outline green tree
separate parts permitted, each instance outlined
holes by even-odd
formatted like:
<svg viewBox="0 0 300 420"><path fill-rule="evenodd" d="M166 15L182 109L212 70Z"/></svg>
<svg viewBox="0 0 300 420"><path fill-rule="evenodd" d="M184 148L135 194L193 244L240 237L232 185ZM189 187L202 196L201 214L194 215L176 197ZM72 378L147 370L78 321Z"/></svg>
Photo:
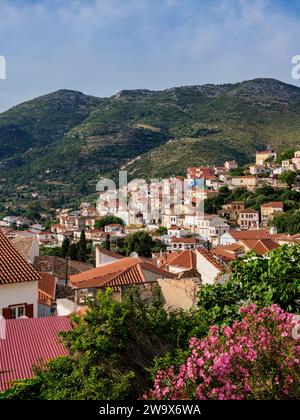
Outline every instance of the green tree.
<svg viewBox="0 0 300 420"><path fill-rule="evenodd" d="M152 238L147 232L142 231L140 232L136 232L126 237L125 241L125 245L126 255L128 256L133 252L137 252L139 256L146 257L151 257L152 253L152 249L155 244Z"/></svg>
<svg viewBox="0 0 300 420"><path fill-rule="evenodd" d="M268 306L274 303L277 304L286 311L295 313L299 310L297 302L299 298L300 282L300 245L288 246L285 245L274 250L266 256L260 257L251 254L247 254L243 259L238 259L231 264L231 272L229 280L223 284L207 285L203 286L199 293L199 308L203 309L207 312L209 319L213 319L213 322L231 322L236 319L239 307L247 303L255 303L260 307Z"/></svg>
<svg viewBox="0 0 300 420"><path fill-rule="evenodd" d="M166 229L168 228L164 226L160 226L160 227L156 229L155 234L160 236L163 235L167 234L168 229Z"/></svg>
<svg viewBox="0 0 300 420"><path fill-rule="evenodd" d="M293 158L294 156L294 150L290 149L279 154L279 156L277 158L276 163L280 164L281 165L283 160L289 160Z"/></svg>
<svg viewBox="0 0 300 420"><path fill-rule="evenodd" d="M77 248L77 252L78 260L84 262L86 261L87 255L87 244L84 230L82 229L79 242L78 241Z"/></svg>
<svg viewBox="0 0 300 420"><path fill-rule="evenodd" d="M61 257L62 250L61 247L51 247L41 246L40 249L39 254L40 252L40 256L52 256Z"/></svg>
<svg viewBox="0 0 300 420"><path fill-rule="evenodd" d="M62 244L61 251L61 257L65 258L68 254L69 249L70 245L70 239L67 237L65 237Z"/></svg>
<svg viewBox="0 0 300 420"><path fill-rule="evenodd" d="M166 251L166 247L165 243L161 242L163 241L157 240L156 241L155 240L151 249L151 253L159 253L161 251Z"/></svg>
<svg viewBox="0 0 300 420"><path fill-rule="evenodd" d="M123 302L114 301L112 297L112 291L99 292L96 300L89 303L89 310L83 317L73 316L74 330L62 334L63 341L69 352L69 356L57 358L42 368L36 369L36 374L34 379L22 381L16 384L10 389L0 395L0 399L84 400L91 399L99 400L136 399L141 396L143 392L150 383L151 377L150 369L157 357L163 356L166 352L170 352L171 356L187 346L189 337L193 335L202 336L208 327L206 320L199 319L197 315L190 312L167 312L164 307L159 295L150 304L142 301L136 289L132 289L125 294Z"/></svg>
<svg viewBox="0 0 300 420"><path fill-rule="evenodd" d="M245 171L245 167L239 167L235 169L231 169L229 172L229 175L232 176L243 176Z"/></svg>
<svg viewBox="0 0 300 420"><path fill-rule="evenodd" d="M98 229L104 229L105 226L111 224L119 224L123 227L124 223L122 219L118 217L111 215L110 216L106 216L103 218L95 222L95 228Z"/></svg>
<svg viewBox="0 0 300 420"><path fill-rule="evenodd" d="M278 231L278 233L285 233L290 234L292 235L300 232L300 209L296 209L295 211L289 211L285 213L281 213L275 214L272 220L271 221L271 225L276 227Z"/></svg>
<svg viewBox="0 0 300 420"><path fill-rule="evenodd" d="M73 243L71 243L69 247L69 251L68 256L69 256L71 260L77 261L78 259L78 249L77 244Z"/></svg>
<svg viewBox="0 0 300 420"><path fill-rule="evenodd" d="M297 177L297 173L289 170L289 171L284 172L280 175L279 176L279 180L283 183L287 184L290 190L291 190L295 182Z"/></svg>
<svg viewBox="0 0 300 420"><path fill-rule="evenodd" d="M102 246L103 246L103 248L107 250L111 250L111 244L110 235L108 234L107 233L106 238Z"/></svg>
<svg viewBox="0 0 300 420"><path fill-rule="evenodd" d="M35 220L40 220L40 213L42 209L41 205L40 204L36 202L33 202L29 204L26 209L26 213L25 213L27 218L34 221Z"/></svg>

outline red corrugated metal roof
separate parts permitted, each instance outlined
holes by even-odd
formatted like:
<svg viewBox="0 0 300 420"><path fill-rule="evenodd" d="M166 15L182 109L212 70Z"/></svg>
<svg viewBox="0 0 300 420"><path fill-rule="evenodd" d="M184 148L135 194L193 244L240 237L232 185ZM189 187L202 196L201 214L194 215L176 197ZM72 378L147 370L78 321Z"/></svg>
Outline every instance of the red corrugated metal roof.
<svg viewBox="0 0 300 420"><path fill-rule="evenodd" d="M59 340L58 333L62 331L68 331L72 329L70 322L68 317L48 317L46 318L32 318L0 321L5 323L5 339L0 339L0 391L9 388L11 381L19 379L25 379L33 377L32 367L38 364L42 361L47 361L69 353L64 346Z"/></svg>

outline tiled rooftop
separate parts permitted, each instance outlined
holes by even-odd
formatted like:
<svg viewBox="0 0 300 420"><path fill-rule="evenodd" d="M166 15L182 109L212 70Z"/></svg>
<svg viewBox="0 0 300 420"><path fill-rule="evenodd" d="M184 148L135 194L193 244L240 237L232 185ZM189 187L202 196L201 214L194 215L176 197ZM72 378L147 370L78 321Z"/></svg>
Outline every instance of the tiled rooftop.
<svg viewBox="0 0 300 420"><path fill-rule="evenodd" d="M25 282L30 281L37 281L41 278L38 273L17 250L5 236L0 231L0 284L9 284Z"/></svg>

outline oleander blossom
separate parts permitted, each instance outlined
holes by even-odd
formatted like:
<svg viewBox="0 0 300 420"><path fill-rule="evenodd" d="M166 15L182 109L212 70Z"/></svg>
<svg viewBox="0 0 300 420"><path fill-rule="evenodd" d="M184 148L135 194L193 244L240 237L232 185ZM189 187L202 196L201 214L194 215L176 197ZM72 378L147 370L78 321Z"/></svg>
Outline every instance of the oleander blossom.
<svg viewBox="0 0 300 420"><path fill-rule="evenodd" d="M292 332L299 322L294 315L283 311L276 304L259 310L255 304L240 309L243 318L241 322L235 321L232 326L227 326L220 328L216 326L211 327L205 339L190 338L190 345L191 354L183 365L175 371L174 367L158 372L152 389L143 396L144 399L170 400L185 399L196 399L205 400L209 399L224 400L267 399L290 399L299 398L299 367L300 351L299 340L292 336Z"/></svg>

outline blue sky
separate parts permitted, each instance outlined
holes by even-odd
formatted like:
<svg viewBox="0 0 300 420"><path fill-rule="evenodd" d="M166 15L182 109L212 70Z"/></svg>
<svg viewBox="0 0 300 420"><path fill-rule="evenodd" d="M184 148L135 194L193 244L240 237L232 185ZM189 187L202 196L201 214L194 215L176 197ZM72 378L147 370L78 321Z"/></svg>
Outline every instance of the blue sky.
<svg viewBox="0 0 300 420"><path fill-rule="evenodd" d="M7 64L7 80L0 80L0 111L30 98L64 88L78 90L97 96L109 96L121 90L138 88L159 89L190 84L234 82L259 77L273 77L289 83L298 84L291 77L291 57L300 53L300 1L266 0L84 0L0 0L0 54L5 56Z"/></svg>

